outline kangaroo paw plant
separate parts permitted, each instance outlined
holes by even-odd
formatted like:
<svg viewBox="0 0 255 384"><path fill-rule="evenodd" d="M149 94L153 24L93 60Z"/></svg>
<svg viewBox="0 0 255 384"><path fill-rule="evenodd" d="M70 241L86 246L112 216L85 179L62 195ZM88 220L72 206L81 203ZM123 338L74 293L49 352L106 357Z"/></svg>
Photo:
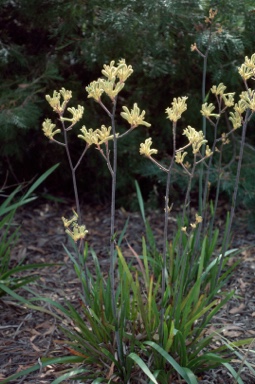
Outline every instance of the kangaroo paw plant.
<svg viewBox="0 0 255 384"><path fill-rule="evenodd" d="M115 220L115 197L116 189L118 142L140 125L151 127L136 102L131 109L123 105L120 115L129 125L125 133L119 133L116 121L116 113L119 94L134 71L122 58L117 64L113 61L103 67L102 77L87 86L88 98L92 98L99 104L106 116L106 123L99 128L81 127L78 138L84 141L84 148L78 161L74 163L69 150L68 133L81 120L84 110L82 106L68 107L73 93L63 88L46 99L58 116L60 128L47 118L43 124L43 132L52 142L65 147L73 180L76 208L70 219L62 218L72 245L72 251L66 248L81 284L81 292L77 292L80 305L75 307L67 301L64 306L47 298L42 299L51 304L66 320L62 329L67 337L66 342L69 353L66 357L41 359L40 365L32 367L29 372L53 363L72 364L72 369L67 369L52 384L70 379L86 383L160 383L165 384L179 380L191 384L199 382L198 374L224 364L237 380L237 374L231 364L236 346L252 343L250 339L230 343L231 348L225 343L220 344L214 340L216 333L211 331L214 317L235 293L227 290L226 283L236 265L228 264L229 260L238 250L229 249L230 238L247 125L255 110L254 90L247 83L255 77L255 53L251 58L247 57L239 69L245 88L236 103L234 93L228 93L224 84L212 87L211 92L216 102L202 102L201 113L206 123L210 124L214 132L214 141L209 143L204 131L188 126L182 131L186 144L179 146L177 138L177 124L188 107L187 96L175 98L166 110L166 114L171 123L169 135L172 139L172 152L169 164L163 163L156 159L158 151L154 149L151 136L140 144L140 155L147 157L166 175L165 205L162 209L162 217L164 221L163 250L158 247L146 217L141 192L136 182L138 199L147 235L142 240L142 249L140 255L129 247L134 263L128 262L124 255L122 241L126 230L126 226L120 234L117 230ZM109 249L109 270L105 273L96 254L84 240L88 231L82 221L76 177L76 171L90 147L95 147L105 161L112 179ZM213 162L217 162L220 171L223 150L228 143L232 132L237 129L242 130L235 185L230 213L227 217L225 233L221 234L215 226L218 198L217 193L214 203L208 204L210 174ZM174 202L170 195L171 176L174 167L179 167L187 178L187 187L181 215L178 219L175 235L168 234L168 224ZM204 188L199 190L195 211L191 209L191 194L195 172L199 168ZM219 121L227 113L233 129L218 136ZM89 257L93 259L93 269L87 261ZM214 324L219 335L222 330ZM18 372L12 379L22 375Z"/></svg>

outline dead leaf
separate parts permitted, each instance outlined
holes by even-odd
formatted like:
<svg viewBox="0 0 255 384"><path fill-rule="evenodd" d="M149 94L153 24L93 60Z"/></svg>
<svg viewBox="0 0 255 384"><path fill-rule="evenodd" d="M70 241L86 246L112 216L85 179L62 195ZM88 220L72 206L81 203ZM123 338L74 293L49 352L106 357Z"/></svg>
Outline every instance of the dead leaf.
<svg viewBox="0 0 255 384"><path fill-rule="evenodd" d="M238 331L240 332L236 331L223 331L224 336L232 338L234 338L238 337L242 335L242 332Z"/></svg>
<svg viewBox="0 0 255 384"><path fill-rule="evenodd" d="M237 314L242 312L245 307L245 304L241 303L239 307L234 307L231 309L229 311L230 314Z"/></svg>

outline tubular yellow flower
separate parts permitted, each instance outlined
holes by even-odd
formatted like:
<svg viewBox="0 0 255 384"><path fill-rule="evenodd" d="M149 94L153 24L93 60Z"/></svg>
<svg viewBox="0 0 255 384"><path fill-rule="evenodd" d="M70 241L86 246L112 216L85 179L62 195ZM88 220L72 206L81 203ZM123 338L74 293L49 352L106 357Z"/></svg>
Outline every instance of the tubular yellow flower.
<svg viewBox="0 0 255 384"><path fill-rule="evenodd" d="M46 95L45 97L48 102L54 111L59 113L64 112L61 110L60 101L60 93L54 90L52 98L50 95Z"/></svg>
<svg viewBox="0 0 255 384"><path fill-rule="evenodd" d="M253 113L255 110L255 94L254 90L249 89L248 91L241 92L240 99L243 100L243 101L247 108L251 109Z"/></svg>
<svg viewBox="0 0 255 384"><path fill-rule="evenodd" d="M230 142L230 141L227 137L226 133L222 133L221 137L223 145L229 144Z"/></svg>
<svg viewBox="0 0 255 384"><path fill-rule="evenodd" d="M178 119L180 119L183 112L186 111L187 107L186 100L189 98L187 97L179 97L176 99L175 97L172 103L172 107L170 108L169 106L166 110L166 114L167 113L169 119L174 122L177 122Z"/></svg>
<svg viewBox="0 0 255 384"><path fill-rule="evenodd" d="M117 67L114 65L116 61L111 61L109 65L104 64L104 69L102 70L102 74L110 81L116 82L115 81L117 76L121 83L124 83L129 76L133 73L133 70L131 65L127 66L124 58L118 61Z"/></svg>
<svg viewBox="0 0 255 384"><path fill-rule="evenodd" d="M66 90L66 89L62 87L60 91L60 93L62 96L65 102L68 102L72 97L72 91L68 90Z"/></svg>
<svg viewBox="0 0 255 384"><path fill-rule="evenodd" d="M191 44L191 51L193 51L197 50L197 44L195 43L193 44Z"/></svg>
<svg viewBox="0 0 255 384"><path fill-rule="evenodd" d="M54 90L52 98L50 95L46 95L45 97L48 102L54 111L60 114L62 114L63 113L65 109L67 104L71 98L72 96L72 92L67 90L64 89L66 88L61 88L60 92L55 91ZM61 94L64 100L60 105Z"/></svg>
<svg viewBox="0 0 255 384"><path fill-rule="evenodd" d="M226 107L230 107L234 105L234 98L235 92L231 93L223 94L223 99Z"/></svg>
<svg viewBox="0 0 255 384"><path fill-rule="evenodd" d="M62 217L62 220L65 228L67 228L74 223L77 222L78 218L78 215L74 212L75 213L72 217L70 220L69 218L69 220L64 217Z"/></svg>
<svg viewBox="0 0 255 384"><path fill-rule="evenodd" d="M103 67L104 69L101 71L102 73L109 81L113 81L114 82L116 78L117 69L118 68L114 66L115 62L116 61L111 61L109 65L104 64Z"/></svg>
<svg viewBox="0 0 255 384"><path fill-rule="evenodd" d="M116 83L112 80L105 80L101 79L100 82L101 87L106 94L113 100L123 88L125 85L125 84L120 82Z"/></svg>
<svg viewBox="0 0 255 384"><path fill-rule="evenodd" d="M223 96L224 92L226 88L226 86L222 83L221 83L217 86L213 85L211 89L211 92L214 94L218 95Z"/></svg>
<svg viewBox="0 0 255 384"><path fill-rule="evenodd" d="M82 117L84 112L84 107L79 105L78 105L77 109L73 107L66 109L74 116L71 118L61 117L60 120L63 121L69 121L73 124L77 123Z"/></svg>
<svg viewBox="0 0 255 384"><path fill-rule="evenodd" d="M78 138L80 138L86 142L89 146L93 144L98 145L98 136L97 131L93 131L93 130L91 127L88 131L84 125L80 130L83 133L78 135Z"/></svg>
<svg viewBox="0 0 255 384"><path fill-rule="evenodd" d="M207 118L211 116L215 116L215 114L212 115L212 111L216 108L215 107L211 102L208 106L208 103L203 103L205 104L202 104L201 114Z"/></svg>
<svg viewBox="0 0 255 384"><path fill-rule="evenodd" d="M54 127L55 129L56 125L52 123L51 119L45 119L45 120L42 125L42 128L45 135L47 137L50 139L53 139L53 136L56 134L61 132L61 130L60 129L56 129L54 132Z"/></svg>
<svg viewBox="0 0 255 384"><path fill-rule="evenodd" d="M212 155L213 153L207 144L206 147L205 153L206 157L208 157Z"/></svg>
<svg viewBox="0 0 255 384"><path fill-rule="evenodd" d="M195 216L195 222L198 224L202 222L203 221L202 216L201 216L196 213Z"/></svg>
<svg viewBox="0 0 255 384"><path fill-rule="evenodd" d="M232 123L233 127L234 130L242 126L242 115L238 114L240 113L236 111L234 112L230 112L230 116L229 119Z"/></svg>
<svg viewBox="0 0 255 384"><path fill-rule="evenodd" d="M96 130L97 134L99 140L98 145L100 145L108 141L113 139L114 136L110 134L112 128L110 125L107 129L105 125L102 125L100 131L98 128L97 131ZM119 134L115 135L118 136L118 135Z"/></svg>
<svg viewBox="0 0 255 384"><path fill-rule="evenodd" d="M245 62L238 68L238 71L240 75L244 80L248 80L250 78L255 76L255 54L253 54L250 59L246 56L245 58Z"/></svg>
<svg viewBox="0 0 255 384"><path fill-rule="evenodd" d="M103 95L104 90L102 87L102 79L97 79L99 80L91 82L86 88L85 86L85 88L88 94L88 98L93 98L98 102L100 101L101 97L102 93Z"/></svg>
<svg viewBox="0 0 255 384"><path fill-rule="evenodd" d="M247 106L244 100L240 99L242 100L237 101L239 102L235 104L234 109L237 112L241 115L242 113L246 111L247 107Z"/></svg>
<svg viewBox="0 0 255 384"><path fill-rule="evenodd" d="M85 238L87 233L88 233L88 229L87 231L85 225L82 225L74 224L72 230L68 228L64 231L76 242L81 239L83 239Z"/></svg>
<svg viewBox="0 0 255 384"><path fill-rule="evenodd" d="M185 156L186 158L187 152L184 152L180 151L176 153L175 158L175 162L179 164L183 164L184 160Z"/></svg>
<svg viewBox="0 0 255 384"><path fill-rule="evenodd" d="M190 144L192 145L193 153L194 154L198 153L200 148L203 144L207 143L207 140L205 140L204 136L202 131L197 131L193 128L190 126L188 126L185 130L184 128L183 135L185 135L188 139Z"/></svg>
<svg viewBox="0 0 255 384"><path fill-rule="evenodd" d="M122 117L123 118L128 121L128 122L131 126L131 128L134 128L138 126L139 125L143 125L150 128L151 124L145 121L144 122L145 113L144 109L140 115L140 110L136 103L134 103L133 108L130 112L126 106L124 106L121 108L125 111L120 113L120 114Z"/></svg>
<svg viewBox="0 0 255 384"><path fill-rule="evenodd" d="M151 149L152 141L152 140L153 139L149 138L145 140L145 143L141 143L140 146L140 154L149 157L153 154L157 154L158 152L159 151L155 149Z"/></svg>
<svg viewBox="0 0 255 384"><path fill-rule="evenodd" d="M73 209L73 213L74 213L71 219L69 219L69 220L63 217L62 218L63 223L65 228L66 228L65 232L76 242L81 239L84 239L85 237L88 232L86 229L85 225L78 225L78 215ZM71 228L71 229L69 228L70 226Z"/></svg>
<svg viewBox="0 0 255 384"><path fill-rule="evenodd" d="M245 64L242 64L241 67L238 68L238 71L241 77L245 80L247 80L255 75L255 69L247 67Z"/></svg>
<svg viewBox="0 0 255 384"><path fill-rule="evenodd" d="M125 82L126 80L133 72L132 66L130 65L127 66L124 59L119 60L119 61L117 69L116 74L119 79L121 83Z"/></svg>

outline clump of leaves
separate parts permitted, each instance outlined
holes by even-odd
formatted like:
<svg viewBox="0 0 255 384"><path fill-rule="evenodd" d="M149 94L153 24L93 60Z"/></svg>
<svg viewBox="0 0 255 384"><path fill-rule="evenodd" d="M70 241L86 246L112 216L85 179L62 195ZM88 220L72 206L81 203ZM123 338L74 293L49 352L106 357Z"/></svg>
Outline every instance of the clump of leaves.
<svg viewBox="0 0 255 384"><path fill-rule="evenodd" d="M24 259L14 266L11 262L11 251L14 247L19 237L19 227L13 230L14 226L13 220L17 209L22 206L36 199L36 196L33 196L33 193L38 186L55 170L58 165L55 165L47 171L35 181L24 195L18 198L22 188L20 184L4 201L0 206L0 297L7 293L12 294L13 291L37 279L35 276L22 276L20 272L28 271L32 269L45 267L47 264L44 263L40 264L24 264Z"/></svg>

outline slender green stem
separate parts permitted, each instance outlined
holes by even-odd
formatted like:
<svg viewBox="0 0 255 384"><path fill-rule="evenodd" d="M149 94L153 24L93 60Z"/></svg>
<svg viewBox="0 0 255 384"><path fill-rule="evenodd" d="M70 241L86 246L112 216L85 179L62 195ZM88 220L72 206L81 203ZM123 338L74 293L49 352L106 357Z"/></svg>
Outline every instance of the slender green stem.
<svg viewBox="0 0 255 384"><path fill-rule="evenodd" d="M112 308L114 317L116 321L115 328L115 334L119 359L124 367L124 360L122 343L120 339L120 335L119 328L116 303L115 280L115 247L116 243L115 238L115 222L116 200L116 188L117 166L117 139L115 123L115 119L117 100L117 96L113 101L113 107L111 115L111 123L113 135L113 156L112 173L111 171L112 179L111 206L111 217L110 240L110 269L109 276L110 274L111 294Z"/></svg>
<svg viewBox="0 0 255 384"><path fill-rule="evenodd" d="M203 65L202 84L202 103L206 102L205 101L206 95L206 84L207 66L209 51L211 43L212 35L212 23L211 26L209 30L209 35L207 44L207 48L205 54L202 55L203 59ZM204 164L202 161L200 165L199 180L199 212L202 216L203 204L203 188L204 168ZM202 128L204 137L206 137L206 118L207 117L203 116L202 121ZM205 150L203 146L202 151L202 157L204 157Z"/></svg>
<svg viewBox="0 0 255 384"><path fill-rule="evenodd" d="M80 225L81 222L81 215L80 204L79 200L77 184L76 175L76 169L74 168L70 153L68 142L67 133L63 122L62 121L63 128L64 140L65 144L65 148L69 164L69 166L71 170L72 179L74 192L76 208L78 216L78 221Z"/></svg>
<svg viewBox="0 0 255 384"><path fill-rule="evenodd" d="M167 171L167 178L166 183L164 217L164 225L163 246L163 250L162 271L161 300L161 305L160 324L160 328L159 332L161 344L163 343L163 332L164 312L165 314L164 305L164 296L166 288L166 279L167 273L166 269L167 251L168 226L168 222L169 214L171 209L169 205L169 196L171 181L171 172L174 165L176 152L176 122L173 122L173 153L171 161L169 167Z"/></svg>
<svg viewBox="0 0 255 384"><path fill-rule="evenodd" d="M185 200L183 207L182 219L183 223L182 226L184 225L184 221L186 214L187 208L189 205L190 197L191 185L193 177L194 177L196 165L196 154L194 154L194 158L192 170L189 177L189 180L186 193Z"/></svg>
<svg viewBox="0 0 255 384"><path fill-rule="evenodd" d="M224 257L229 243L231 232L235 211L236 202L239 183L241 171L245 142L246 136L246 132L249 119L251 116L251 111L248 109L246 113L242 129L242 134L239 153L237 169L234 188L232 199L231 207L229 224L227 230L226 236L226 240L223 245L222 250L222 255L219 266L218 272L216 278L215 284L217 284L221 271Z"/></svg>

